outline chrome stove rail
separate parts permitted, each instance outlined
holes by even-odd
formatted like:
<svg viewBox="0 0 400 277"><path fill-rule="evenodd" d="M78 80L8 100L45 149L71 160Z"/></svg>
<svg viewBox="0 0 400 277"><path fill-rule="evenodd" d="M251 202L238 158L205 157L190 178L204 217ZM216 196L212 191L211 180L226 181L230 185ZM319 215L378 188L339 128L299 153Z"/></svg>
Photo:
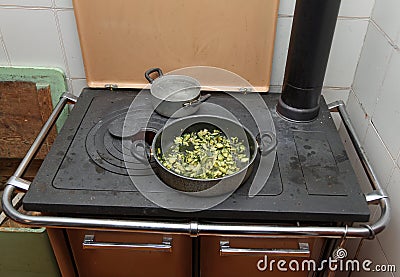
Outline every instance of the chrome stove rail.
<svg viewBox="0 0 400 277"><path fill-rule="evenodd" d="M388 196L377 180L374 170L368 160L349 118L345 105L341 100L328 105L330 110L339 112L353 144L367 174L372 187L373 191L366 195L366 199L369 204L379 204L381 209L381 216L377 221L369 225L335 227L317 226L286 226L255 224L203 223L195 221L181 223L165 221L126 220L55 216L29 215L17 211L12 204L12 195L16 188L26 190L29 186L29 182L21 178L25 170L37 152L62 110L68 102L77 102L76 97L66 91L63 95L26 155L12 177L8 181L3 194L2 203L4 212L12 219L23 224L35 226L66 228L121 230L136 232L170 233L185 234L196 237L202 235L224 235L237 234L261 236L265 235L282 236L298 236L336 238L344 237L351 238L367 238L372 239L386 227L390 220L390 205Z"/></svg>

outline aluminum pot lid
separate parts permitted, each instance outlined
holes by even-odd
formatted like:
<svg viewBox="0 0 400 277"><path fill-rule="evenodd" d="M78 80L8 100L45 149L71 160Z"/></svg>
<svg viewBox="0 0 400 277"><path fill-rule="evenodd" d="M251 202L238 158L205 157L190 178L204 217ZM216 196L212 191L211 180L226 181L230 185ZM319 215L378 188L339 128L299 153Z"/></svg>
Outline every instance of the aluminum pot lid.
<svg viewBox="0 0 400 277"><path fill-rule="evenodd" d="M154 80L151 86L151 92L154 97L164 100L176 102L193 100L199 96L201 87L199 82L195 79L191 77L187 76L179 75L164 75Z"/></svg>

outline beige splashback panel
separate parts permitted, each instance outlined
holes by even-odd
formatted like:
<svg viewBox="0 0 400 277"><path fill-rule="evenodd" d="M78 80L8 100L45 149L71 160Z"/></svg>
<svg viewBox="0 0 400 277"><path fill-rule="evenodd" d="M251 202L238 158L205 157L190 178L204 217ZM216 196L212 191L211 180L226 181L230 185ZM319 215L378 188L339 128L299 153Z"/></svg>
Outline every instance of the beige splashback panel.
<svg viewBox="0 0 400 277"><path fill-rule="evenodd" d="M122 88L142 88L148 85L143 73L149 68L160 67L165 73L185 67L208 66L220 68L230 71L244 78L258 91L268 91L271 72L277 13L279 0L121 0L74 0L74 9L77 22L87 81L90 87L103 87L108 84L115 84ZM201 82L202 86L215 87L229 87L233 90L240 89L217 74L203 74Z"/></svg>

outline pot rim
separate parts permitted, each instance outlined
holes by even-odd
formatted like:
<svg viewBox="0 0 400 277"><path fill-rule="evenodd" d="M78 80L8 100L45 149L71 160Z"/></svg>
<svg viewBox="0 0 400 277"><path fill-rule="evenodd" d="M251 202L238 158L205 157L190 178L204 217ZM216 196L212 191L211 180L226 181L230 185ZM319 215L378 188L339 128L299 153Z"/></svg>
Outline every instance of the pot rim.
<svg viewBox="0 0 400 277"><path fill-rule="evenodd" d="M154 159L158 166L162 167L163 169L176 176L187 180L201 182L219 181L241 174L246 173L249 167L254 161L257 155L258 143L255 137L248 128L239 123L227 118L218 116L208 115L193 115L191 116L184 117L173 121L167 124L161 129L157 132L153 139L152 145L151 146L151 150L153 154ZM254 144L255 148L247 165L238 171L232 174L217 178L211 179L201 179L184 176L177 173L165 167L158 158L157 153L155 148L155 144L157 139L162 133L165 129L173 125L177 122L190 118L205 118L208 117L212 117L228 121L244 129L245 133L249 135L252 140Z"/></svg>

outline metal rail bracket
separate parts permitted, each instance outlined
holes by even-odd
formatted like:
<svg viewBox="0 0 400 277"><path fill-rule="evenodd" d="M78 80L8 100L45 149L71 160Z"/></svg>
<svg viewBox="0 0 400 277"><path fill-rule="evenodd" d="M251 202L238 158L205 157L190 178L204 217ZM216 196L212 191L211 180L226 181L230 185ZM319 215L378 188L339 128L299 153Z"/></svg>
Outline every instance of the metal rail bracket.
<svg viewBox="0 0 400 277"><path fill-rule="evenodd" d="M31 182L30 182L26 180L21 178L14 175L10 177L7 182L7 185L10 185L20 189L26 191L29 189Z"/></svg>
<svg viewBox="0 0 400 277"><path fill-rule="evenodd" d="M384 199L385 198L389 198L389 197L385 189L381 189L379 190L375 190L371 192L365 194L365 197L368 204L371 204L378 205L380 200Z"/></svg>

